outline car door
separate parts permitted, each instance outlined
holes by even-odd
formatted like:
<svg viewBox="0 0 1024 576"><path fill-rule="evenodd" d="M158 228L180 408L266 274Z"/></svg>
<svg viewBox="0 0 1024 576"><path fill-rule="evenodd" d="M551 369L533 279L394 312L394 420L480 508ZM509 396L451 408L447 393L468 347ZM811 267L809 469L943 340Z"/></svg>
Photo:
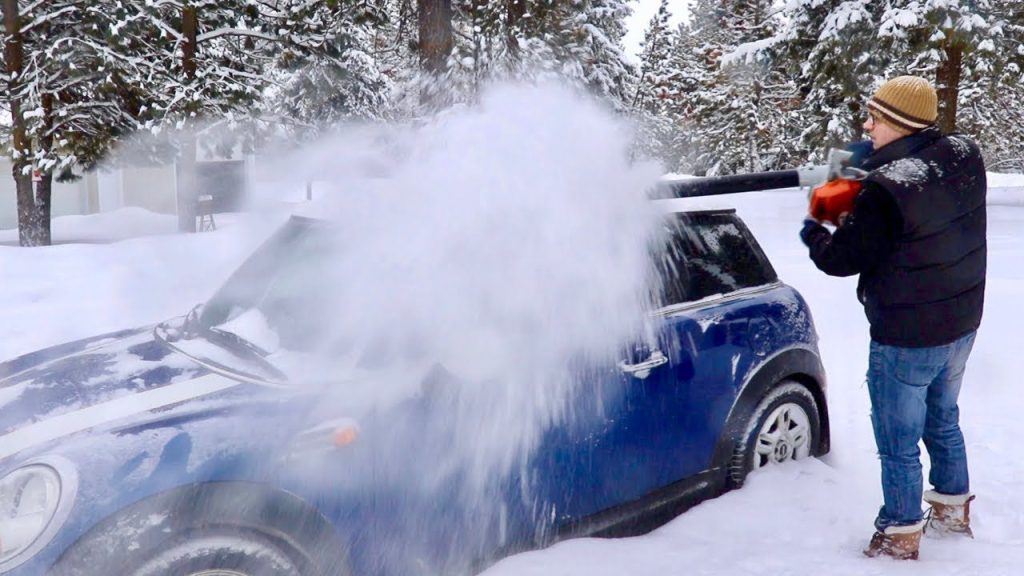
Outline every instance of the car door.
<svg viewBox="0 0 1024 576"><path fill-rule="evenodd" d="M757 300L744 293L775 281L774 272L752 242L747 230L732 212L701 212L682 215L667 223L665 249L655 254L660 280L660 311L650 320L648 333L624 355L619 365L591 371L581 390L572 423L551 430L535 467L548 508L543 513L559 519L579 519L643 497L649 493L707 468L720 432L734 400L740 380L755 360L749 344L755 340Z"/></svg>
<svg viewBox="0 0 1024 576"><path fill-rule="evenodd" d="M775 274L734 211L709 211L679 214L666 226L666 248L655 255L661 283L661 309L653 321L654 347L643 347L637 363L620 365L627 376L627 406L610 441L622 468L609 475L632 483L629 496L637 497L707 469L725 422L744 378L757 360L759 336L763 329L762 309L764 305L756 293L775 282Z"/></svg>

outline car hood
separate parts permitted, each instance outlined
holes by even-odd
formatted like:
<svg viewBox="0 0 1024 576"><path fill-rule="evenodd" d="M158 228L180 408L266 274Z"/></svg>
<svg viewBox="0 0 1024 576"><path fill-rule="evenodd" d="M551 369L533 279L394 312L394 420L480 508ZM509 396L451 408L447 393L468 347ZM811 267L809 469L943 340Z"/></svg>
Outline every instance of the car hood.
<svg viewBox="0 0 1024 576"><path fill-rule="evenodd" d="M151 326L104 335L46 349L0 364L0 446L15 431L34 424L63 417L134 395L212 377L204 368L154 339ZM224 377L216 376L217 380L234 383ZM144 405L136 406L136 411L147 409ZM168 400L174 399L165 393Z"/></svg>

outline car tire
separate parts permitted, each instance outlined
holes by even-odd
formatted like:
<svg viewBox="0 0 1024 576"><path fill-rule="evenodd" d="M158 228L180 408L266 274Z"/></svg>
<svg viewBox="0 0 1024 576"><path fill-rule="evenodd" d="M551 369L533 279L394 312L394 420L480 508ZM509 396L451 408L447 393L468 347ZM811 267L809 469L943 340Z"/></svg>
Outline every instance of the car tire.
<svg viewBox="0 0 1024 576"><path fill-rule="evenodd" d="M736 444L728 471L729 486L735 488L741 487L749 473L766 466L776 465L792 460L805 458L815 454L820 437L820 423L818 407L812 392L804 385L792 380L785 380L770 389L759 402L749 417L744 433Z"/></svg>
<svg viewBox="0 0 1024 576"><path fill-rule="evenodd" d="M106 576L111 574L138 576L351 576L346 546L324 518L293 495L255 484L226 482L185 486L158 494L136 503L99 523L65 552L49 572L49 576ZM117 548L123 552L111 554Z"/></svg>
<svg viewBox="0 0 1024 576"><path fill-rule="evenodd" d="M239 532L220 532L194 537L171 546L155 554L136 569L131 571L131 576L164 576L168 575L193 576L303 576L300 569L284 550L255 534L246 534Z"/></svg>

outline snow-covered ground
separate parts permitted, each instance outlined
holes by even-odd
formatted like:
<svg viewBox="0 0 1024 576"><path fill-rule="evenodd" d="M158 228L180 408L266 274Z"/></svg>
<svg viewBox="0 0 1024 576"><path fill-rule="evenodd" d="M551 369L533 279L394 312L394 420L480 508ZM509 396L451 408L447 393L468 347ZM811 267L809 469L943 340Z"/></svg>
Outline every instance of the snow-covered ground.
<svg viewBox="0 0 1024 576"><path fill-rule="evenodd" d="M868 346L867 326L854 295L855 279L828 278L814 269L796 235L805 205L801 192L743 194L715 202L735 205L762 243L782 278L803 292L814 312L829 380L833 449L829 456L754 475L745 488L700 505L649 535L622 540L580 539L508 558L487 571L488 576L561 575L792 575L815 574L1016 575L1024 564L1024 510L1018 499L1024 491L1024 463L1013 451L1024 432L1024 395L1018 394L1021 299L1024 295L1024 212L1021 202L1002 202L989 208L990 257L986 315L965 380L961 407L973 477L975 540L925 538L919 563L864 559L859 552L872 531L871 524L881 496L864 379ZM0 360L43 347L119 328L142 325L176 315L208 296L233 268L281 219L262 216L237 217L216 232L190 235L167 234L174 225L151 214L130 210L111 214L57 219L54 226L56 239L73 243L32 250L0 246L0 327ZM995 176L993 184L1024 187L1024 176ZM992 196L1018 200L1020 193L994 189ZM75 238L94 242L116 240L105 244L74 243ZM125 239L127 231L150 235Z"/></svg>

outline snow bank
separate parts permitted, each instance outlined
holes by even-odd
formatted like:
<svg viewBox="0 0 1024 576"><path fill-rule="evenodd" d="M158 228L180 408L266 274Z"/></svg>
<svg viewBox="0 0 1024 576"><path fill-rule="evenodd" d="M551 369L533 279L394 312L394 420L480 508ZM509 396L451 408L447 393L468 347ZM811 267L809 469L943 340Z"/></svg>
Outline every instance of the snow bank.
<svg viewBox="0 0 1024 576"><path fill-rule="evenodd" d="M88 215L73 215L57 217L52 220L51 229L53 243L79 242L83 243L108 242L143 236L175 233L177 229L177 217L173 215L159 214L137 207L126 207L106 212ZM13 244L18 242L18 229L0 230L0 243Z"/></svg>

